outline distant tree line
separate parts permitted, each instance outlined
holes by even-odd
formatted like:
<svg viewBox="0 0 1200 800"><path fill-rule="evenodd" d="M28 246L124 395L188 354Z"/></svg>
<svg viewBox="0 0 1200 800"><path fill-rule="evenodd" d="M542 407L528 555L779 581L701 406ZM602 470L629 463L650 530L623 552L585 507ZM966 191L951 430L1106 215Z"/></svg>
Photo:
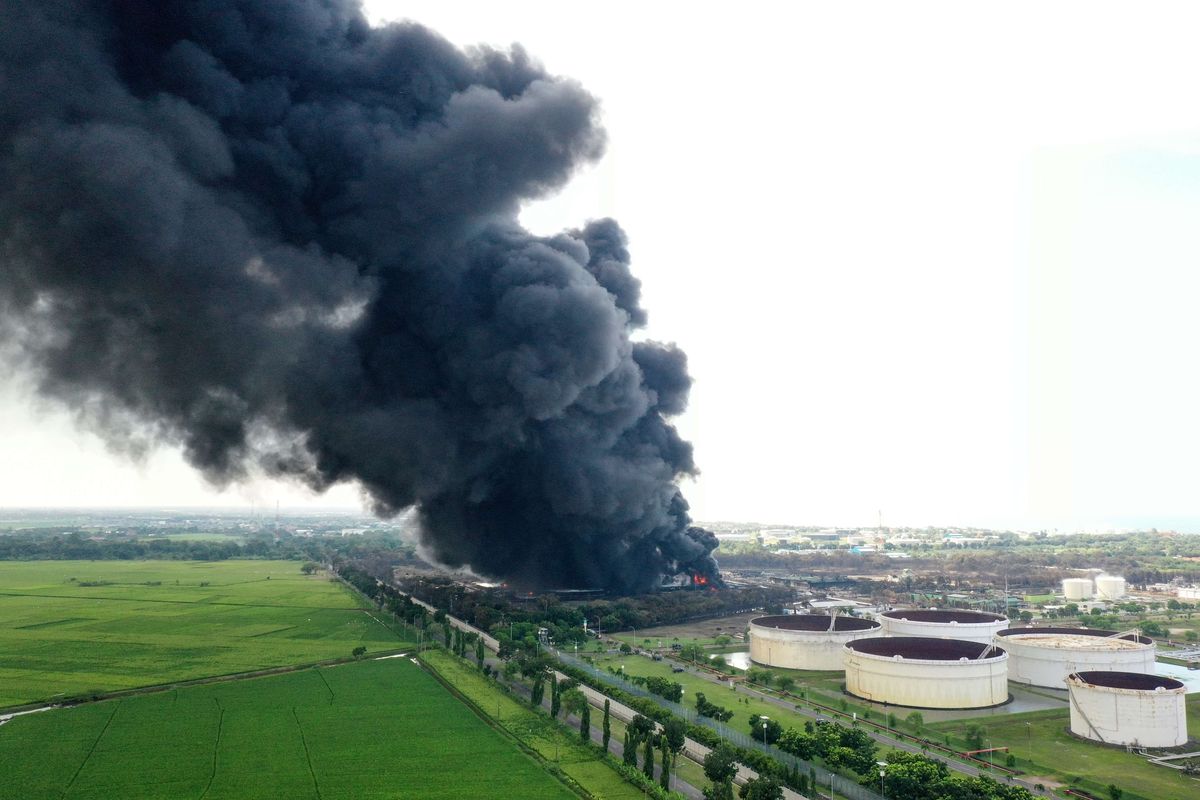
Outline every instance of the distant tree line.
<svg viewBox="0 0 1200 800"><path fill-rule="evenodd" d="M128 534L105 536L92 536L77 532L66 533L38 531L0 534L0 560L135 560L144 559L218 561L246 558L308 561L322 563L337 560L380 560L396 564L412 557L412 548L393 537L382 535L346 537L302 537L287 533L255 534L222 540L186 540Z"/></svg>

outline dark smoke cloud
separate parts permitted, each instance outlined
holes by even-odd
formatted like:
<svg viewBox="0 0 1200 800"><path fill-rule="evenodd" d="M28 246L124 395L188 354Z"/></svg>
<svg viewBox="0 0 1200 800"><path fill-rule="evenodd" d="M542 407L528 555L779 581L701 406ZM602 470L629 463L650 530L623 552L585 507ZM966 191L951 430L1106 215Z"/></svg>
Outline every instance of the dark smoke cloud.
<svg viewBox="0 0 1200 800"><path fill-rule="evenodd" d="M711 534L693 528L676 481L695 472L691 450L667 419L685 409L690 382L683 353L672 346L630 340L645 319L623 232L607 219L550 238L534 237L515 222L520 203L559 188L578 165L598 157L603 145L595 100L574 82L549 76L520 49L460 51L418 24L369 28L356 4L335 0L224 2L0 0L0 329L38 379L41 392L68 405L118 447L135 452L160 442L175 444L215 484L237 481L254 468L300 480L318 491L347 479L361 482L380 515L417 507L425 543L442 562L528 583L641 589L680 569L716 575Z"/></svg>

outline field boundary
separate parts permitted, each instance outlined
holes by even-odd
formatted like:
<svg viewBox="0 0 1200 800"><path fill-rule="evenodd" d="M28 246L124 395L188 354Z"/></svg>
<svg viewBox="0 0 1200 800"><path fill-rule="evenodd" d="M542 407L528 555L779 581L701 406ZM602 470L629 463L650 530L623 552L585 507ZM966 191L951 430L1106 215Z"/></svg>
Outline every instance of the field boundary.
<svg viewBox="0 0 1200 800"><path fill-rule="evenodd" d="M101 740L109 728L121 704L117 703L110 714L103 727L97 736L87 754L82 760L72 777L70 781L63 790L62 797L65 799L84 768L93 755Z"/></svg>
<svg viewBox="0 0 1200 800"><path fill-rule="evenodd" d="M224 710L218 698L212 697L219 710L217 734L214 743L212 763L212 768L209 779L204 789L198 800L202 800L209 792L217 774L219 750L220 743L223 727L223 722ZM177 700L177 690L175 699Z"/></svg>
<svg viewBox="0 0 1200 800"><path fill-rule="evenodd" d="M33 703L0 708L0 714L9 714L47 708L63 708L127 697L169 691L180 688L264 677L315 668L351 663L360 660L353 657L341 657L332 659L266 668L259 670L222 674L162 684L154 684L91 694L78 698L70 698L54 703ZM372 658L390 655L397 655L409 652L414 645L377 651L370 653Z"/></svg>
<svg viewBox="0 0 1200 800"><path fill-rule="evenodd" d="M293 706L291 710L297 726L306 758L306 762L313 785L317 800L321 800L321 794L317 778L312 764L311 755L307 743L302 724L301 723L296 708Z"/></svg>

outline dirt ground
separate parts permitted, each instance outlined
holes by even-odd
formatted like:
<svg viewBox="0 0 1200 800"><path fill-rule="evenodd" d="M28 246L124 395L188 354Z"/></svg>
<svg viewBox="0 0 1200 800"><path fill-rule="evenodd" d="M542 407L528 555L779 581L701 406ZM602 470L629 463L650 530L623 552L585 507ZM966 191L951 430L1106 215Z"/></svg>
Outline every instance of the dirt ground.
<svg viewBox="0 0 1200 800"><path fill-rule="evenodd" d="M712 644L717 636L726 635L732 637L736 634L744 633L751 619L763 615L759 613L747 613L732 616L703 620L675 625L663 626L619 633L613 636L631 644L642 644L644 639L651 639L651 646L657 647L660 639L666 648L677 639L681 643Z"/></svg>

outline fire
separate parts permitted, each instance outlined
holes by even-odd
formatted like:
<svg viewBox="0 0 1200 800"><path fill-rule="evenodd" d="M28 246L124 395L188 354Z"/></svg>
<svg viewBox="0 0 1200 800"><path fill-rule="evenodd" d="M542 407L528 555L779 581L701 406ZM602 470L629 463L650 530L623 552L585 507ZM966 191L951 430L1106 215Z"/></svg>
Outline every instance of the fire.
<svg viewBox="0 0 1200 800"><path fill-rule="evenodd" d="M709 582L707 577L703 575L698 574L694 574L692 577L693 585L700 586L706 586Z"/></svg>

